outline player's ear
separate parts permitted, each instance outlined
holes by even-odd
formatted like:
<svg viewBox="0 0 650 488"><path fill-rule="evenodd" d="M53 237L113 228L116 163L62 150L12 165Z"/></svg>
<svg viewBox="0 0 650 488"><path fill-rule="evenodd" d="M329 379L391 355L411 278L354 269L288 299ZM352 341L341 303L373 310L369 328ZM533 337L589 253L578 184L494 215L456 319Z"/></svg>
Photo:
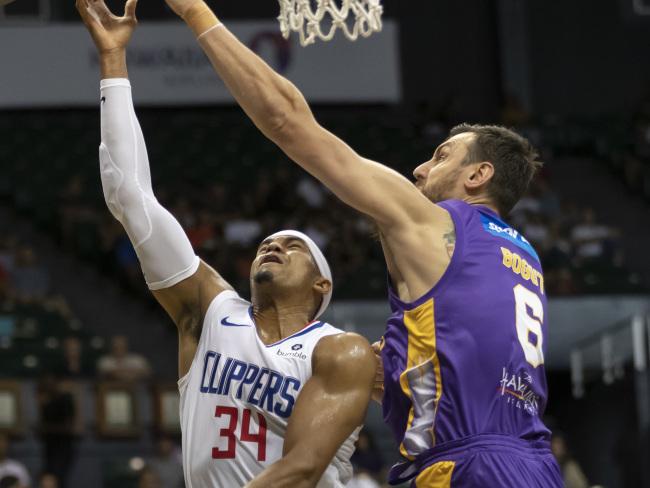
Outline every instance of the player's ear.
<svg viewBox="0 0 650 488"><path fill-rule="evenodd" d="M489 162L485 161L483 162L477 163L470 165L471 170L467 175L464 182L465 186L468 191L475 191L486 185L494 176L494 166Z"/></svg>
<svg viewBox="0 0 650 488"><path fill-rule="evenodd" d="M320 276L314 281L313 288L318 294L325 295L330 291L332 287L332 283L324 277Z"/></svg>

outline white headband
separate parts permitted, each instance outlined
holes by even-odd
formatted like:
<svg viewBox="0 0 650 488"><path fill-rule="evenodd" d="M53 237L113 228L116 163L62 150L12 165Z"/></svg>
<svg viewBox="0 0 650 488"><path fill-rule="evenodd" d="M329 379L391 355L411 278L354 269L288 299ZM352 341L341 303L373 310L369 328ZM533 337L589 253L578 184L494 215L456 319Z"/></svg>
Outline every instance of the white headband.
<svg viewBox="0 0 650 488"><path fill-rule="evenodd" d="M294 230L283 230L269 236L264 240L284 236L290 236L295 237L303 241L307 246L322 276L328 280L332 285L328 293L323 296L321 304L316 314L313 318L314 321L323 314L327 308L331 300L333 288L333 282L330 267L323 253L312 239L304 233Z"/></svg>

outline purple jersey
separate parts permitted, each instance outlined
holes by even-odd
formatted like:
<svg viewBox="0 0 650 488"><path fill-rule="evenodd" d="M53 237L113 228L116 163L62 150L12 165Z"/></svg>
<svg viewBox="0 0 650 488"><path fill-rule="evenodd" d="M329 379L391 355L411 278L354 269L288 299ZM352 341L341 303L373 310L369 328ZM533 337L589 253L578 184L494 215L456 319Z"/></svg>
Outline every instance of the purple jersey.
<svg viewBox="0 0 650 488"><path fill-rule="evenodd" d="M394 291L390 290L391 316L384 336L382 354L385 375L384 418L394 433L406 466L433 451L444 451L444 444L487 434L498 434L526 441L546 443L551 435L541 419L547 401L547 388L544 368L546 300L542 271L538 256L529 242L488 208L450 199L438 204L450 213L455 226L456 246L448 268L434 288L413 303L403 303Z"/></svg>

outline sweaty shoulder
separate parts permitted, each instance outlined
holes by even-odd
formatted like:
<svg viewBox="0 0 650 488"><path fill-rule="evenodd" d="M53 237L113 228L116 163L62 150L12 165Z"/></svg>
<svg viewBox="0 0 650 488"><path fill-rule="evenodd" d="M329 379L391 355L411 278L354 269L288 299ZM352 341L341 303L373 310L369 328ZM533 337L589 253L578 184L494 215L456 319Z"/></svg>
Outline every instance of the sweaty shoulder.
<svg viewBox="0 0 650 488"><path fill-rule="evenodd" d="M361 382L373 379L376 367L376 359L369 343L364 337L358 334L344 332L339 334L331 335L321 338L315 348L312 358L313 371L315 375L324 375L338 380L348 376L351 380L356 377Z"/></svg>

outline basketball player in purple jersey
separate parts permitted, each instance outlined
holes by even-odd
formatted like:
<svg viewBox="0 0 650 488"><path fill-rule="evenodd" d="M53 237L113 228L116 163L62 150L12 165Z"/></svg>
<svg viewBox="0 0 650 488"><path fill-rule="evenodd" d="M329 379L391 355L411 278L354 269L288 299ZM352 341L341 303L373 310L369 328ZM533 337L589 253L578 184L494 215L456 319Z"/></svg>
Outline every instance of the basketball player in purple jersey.
<svg viewBox="0 0 650 488"><path fill-rule="evenodd" d="M559 470L549 448L549 431L542 422L547 396L544 366L546 327L546 296L539 257L526 239L502 220L525 192L539 165L536 152L524 138L502 127L462 125L453 129L447 140L436 149L431 160L414 169L415 185L389 168L362 157L316 122L301 92L234 37L202 0L166 0L168 5L189 25L223 81L258 128L292 159L327 186L344 202L375 219L380 229L382 245L391 279L389 294L392 313L382 343L381 353L385 375L383 400L384 418L395 434L403 460L391 470L390 482L397 483L410 480L418 487L534 487L545 488L562 486Z"/></svg>

